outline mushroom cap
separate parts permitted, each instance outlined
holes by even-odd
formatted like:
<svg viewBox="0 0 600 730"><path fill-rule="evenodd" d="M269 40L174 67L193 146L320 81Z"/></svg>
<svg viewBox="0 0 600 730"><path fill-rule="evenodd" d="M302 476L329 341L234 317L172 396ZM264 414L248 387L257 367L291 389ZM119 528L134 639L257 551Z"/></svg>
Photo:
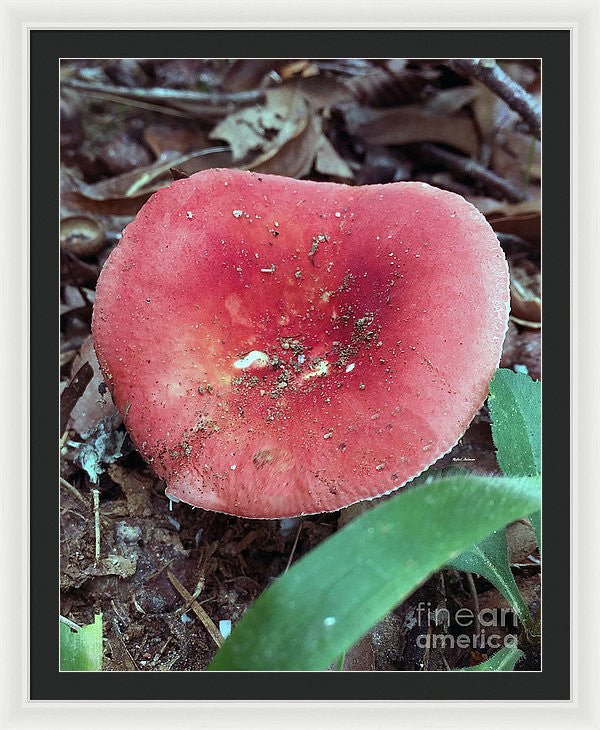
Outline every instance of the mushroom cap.
<svg viewBox="0 0 600 730"><path fill-rule="evenodd" d="M103 268L97 286L92 329L100 366L137 449L167 483L167 495L195 506L245 517L275 518L333 510L392 491L422 472L455 445L486 398L489 382L499 362L508 320L509 284L507 263L494 232L477 209L457 195L415 182L356 187L214 168L178 181L154 194L127 228Z"/></svg>

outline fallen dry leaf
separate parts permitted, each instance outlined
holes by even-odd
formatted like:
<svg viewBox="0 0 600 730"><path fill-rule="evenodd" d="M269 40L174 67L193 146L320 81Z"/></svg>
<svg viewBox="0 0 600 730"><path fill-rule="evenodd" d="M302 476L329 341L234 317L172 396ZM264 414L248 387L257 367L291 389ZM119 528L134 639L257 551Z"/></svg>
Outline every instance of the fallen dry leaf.
<svg viewBox="0 0 600 730"><path fill-rule="evenodd" d="M316 171L323 175L336 178L342 180L354 180L354 174L347 162L340 156L326 136L322 134L317 149L315 161L315 167Z"/></svg>
<svg viewBox="0 0 600 730"><path fill-rule="evenodd" d="M151 490L154 480L139 474L118 464L114 463L107 466L107 471L111 479L121 487L126 496L129 514L133 517L150 517L153 513L151 498Z"/></svg>
<svg viewBox="0 0 600 730"><path fill-rule="evenodd" d="M180 156L210 147L206 135L202 131L181 126L173 126L166 124L154 124L144 128L144 140L158 159L166 159L169 155Z"/></svg>
<svg viewBox="0 0 600 730"><path fill-rule="evenodd" d="M539 328L541 321L541 277L540 270L530 260L523 258L514 259L509 257L509 264L511 283L511 317L519 324L533 328Z"/></svg>
<svg viewBox="0 0 600 730"><path fill-rule="evenodd" d="M349 88L345 85L336 77L319 75L305 78L295 78L285 84L287 88L291 88L296 90L304 96L311 109L321 112L324 118L329 118L331 114L331 109L342 105L351 102L353 97Z"/></svg>
<svg viewBox="0 0 600 730"><path fill-rule="evenodd" d="M70 416L73 409L93 376L93 369L89 363L85 361L75 372L75 374L69 384L63 389L60 399L60 436L64 433Z"/></svg>
<svg viewBox="0 0 600 730"><path fill-rule="evenodd" d="M92 369L92 377L71 412L71 427L78 433L84 437L95 429L99 422L110 417L116 429L121 423L121 417L108 392L101 393L104 378L100 369L93 346L92 338L90 335L82 346L73 363L72 372L76 372L85 363L89 363Z"/></svg>
<svg viewBox="0 0 600 730"><path fill-rule="evenodd" d="M517 282L513 281L510 288L511 300L511 312L513 319L522 324L527 323L536 327L540 325L541 321L541 301L539 297L532 295Z"/></svg>
<svg viewBox="0 0 600 730"><path fill-rule="evenodd" d="M286 64L286 59L236 59L231 65L227 73L223 82L223 89L230 92L250 91L258 87L265 79L271 71L277 71Z"/></svg>
<svg viewBox="0 0 600 730"><path fill-rule="evenodd" d="M321 125L320 119L315 115L311 114L306 121L306 124L301 133L290 139L280 147L272 149L262 154L246 168L267 174L281 175L296 178L301 178L307 175L310 171L322 138Z"/></svg>
<svg viewBox="0 0 600 730"><path fill-rule="evenodd" d="M287 63L279 69L278 73L283 80L287 80L292 78L295 76L310 77L320 74L318 66L307 60L294 60Z"/></svg>
<svg viewBox="0 0 600 730"><path fill-rule="evenodd" d="M472 86L469 85L465 86L458 86L439 91L435 94L426 102L425 107L430 113L440 115L450 115L455 114L472 101L477 95L477 90Z"/></svg>
<svg viewBox="0 0 600 730"><path fill-rule="evenodd" d="M496 173L518 185L523 185L531 180L537 181L541 179L541 143L530 135L525 135L519 132L511 130L506 132L502 131L497 135L496 141L492 148L491 165Z"/></svg>
<svg viewBox="0 0 600 730"><path fill-rule="evenodd" d="M60 242L61 250L70 251L77 256L90 256L99 252L105 244L105 233L103 227L95 220L91 218L82 216L74 216L61 219L60 226Z"/></svg>
<svg viewBox="0 0 600 730"><path fill-rule="evenodd" d="M72 181L72 190L63 192L63 198L66 204L76 209L90 211L106 215L135 215L153 192L171 183L173 179L169 172L172 166L189 174L213 167L232 167L232 156L225 147L214 147L192 153L179 157L162 160L144 168L92 184L88 184L82 181Z"/></svg>
<svg viewBox="0 0 600 730"><path fill-rule="evenodd" d="M372 145L399 145L423 142L436 142L451 146L471 156L476 156L479 145L478 138L472 120L465 116L436 115L428 112L420 105L413 105L381 110L371 109L364 107L346 107L344 113L349 133Z"/></svg>
<svg viewBox="0 0 600 730"><path fill-rule="evenodd" d="M482 139L491 144L500 129L506 127L512 128L519 117L516 113L511 110L505 102L501 99L484 84L476 80L472 80L472 87L476 93L472 105L474 116Z"/></svg>
<svg viewBox="0 0 600 730"><path fill-rule="evenodd" d="M530 523L525 521L518 521L507 526L507 537L509 560L511 564L533 564L527 558L536 552L537 548L537 544L535 534Z"/></svg>
<svg viewBox="0 0 600 730"><path fill-rule="evenodd" d="M402 63L393 67L388 64L387 66L372 65L362 73L351 77L346 83L354 98L365 106L376 107L389 107L408 104L419 98L428 82L427 78L411 69L406 68L406 62L403 58Z"/></svg>
<svg viewBox="0 0 600 730"><path fill-rule="evenodd" d="M266 104L249 107L229 115L213 129L209 136L212 140L220 140L229 144L234 160L239 161L251 153L261 152L265 155L271 157L284 145L303 131L308 124L308 106L303 95L292 88L282 87L266 91Z"/></svg>
<svg viewBox="0 0 600 730"><path fill-rule="evenodd" d="M489 212L486 216L492 227L495 231L512 234L533 243L539 244L541 239L541 200L529 200L520 203L504 205Z"/></svg>

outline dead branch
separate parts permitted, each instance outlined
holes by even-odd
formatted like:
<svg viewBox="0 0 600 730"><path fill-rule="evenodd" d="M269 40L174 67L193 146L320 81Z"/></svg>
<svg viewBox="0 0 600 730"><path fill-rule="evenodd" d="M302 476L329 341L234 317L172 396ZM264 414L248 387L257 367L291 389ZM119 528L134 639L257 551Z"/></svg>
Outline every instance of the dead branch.
<svg viewBox="0 0 600 730"><path fill-rule="evenodd" d="M510 182L492 172L475 161L467 157L453 153L435 145L427 143L422 146L422 152L427 159L442 164L448 169L456 173L468 176L480 182L485 186L499 193L510 202L522 202L525 198L525 194Z"/></svg>
<svg viewBox="0 0 600 730"><path fill-rule="evenodd" d="M450 62L453 67L464 72L482 82L506 103L512 109L519 114L527 124L532 133L537 139L541 139L541 112L538 104L534 98L500 68L494 59L484 58L473 58L471 59L455 59Z"/></svg>
<svg viewBox="0 0 600 730"><path fill-rule="evenodd" d="M264 90L258 89L235 92L221 92L217 91L205 92L194 90L186 90L163 88L143 88L116 86L100 83L93 83L75 79L70 79L62 82L63 87L86 93L107 94L142 101L175 105L182 104L197 104L209 107L243 106L258 103L264 100Z"/></svg>

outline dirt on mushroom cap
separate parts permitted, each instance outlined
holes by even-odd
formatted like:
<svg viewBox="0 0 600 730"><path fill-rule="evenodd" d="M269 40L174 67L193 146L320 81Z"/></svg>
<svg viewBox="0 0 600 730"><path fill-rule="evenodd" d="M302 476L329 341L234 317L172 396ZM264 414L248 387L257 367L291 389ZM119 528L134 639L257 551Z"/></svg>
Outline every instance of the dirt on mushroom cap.
<svg viewBox="0 0 600 730"><path fill-rule="evenodd" d="M168 485L168 493L193 505L247 517L277 517L338 509L353 502L386 493L418 474L456 443L481 405L500 356L508 315L508 270L496 236L479 212L459 196L416 182L357 188L228 170L209 170L173 184L150 198L107 261L98 283L92 331L99 360L120 411L129 403L126 425L142 454Z"/></svg>

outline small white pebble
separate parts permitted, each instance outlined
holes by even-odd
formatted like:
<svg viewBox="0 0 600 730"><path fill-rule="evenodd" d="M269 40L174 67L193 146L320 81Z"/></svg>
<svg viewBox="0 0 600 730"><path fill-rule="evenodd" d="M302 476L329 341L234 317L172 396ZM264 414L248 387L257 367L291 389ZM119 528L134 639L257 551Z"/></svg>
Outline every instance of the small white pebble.
<svg viewBox="0 0 600 730"><path fill-rule="evenodd" d="M186 215L188 219L192 219L193 217L193 213L192 211L188 211L187 210Z"/></svg>
<svg viewBox="0 0 600 730"><path fill-rule="evenodd" d="M230 467L232 471L236 471L234 470L238 467L237 466L236 464L232 464L231 467Z"/></svg>
<svg viewBox="0 0 600 730"><path fill-rule="evenodd" d="M335 212L335 217L339 218L341 217L341 213L339 212Z"/></svg>
<svg viewBox="0 0 600 730"><path fill-rule="evenodd" d="M235 218L239 218L243 215L243 211L238 209L234 210L233 209L232 213Z"/></svg>
<svg viewBox="0 0 600 730"><path fill-rule="evenodd" d="M351 372L355 367L356 366L355 363L351 363L347 365L345 371L347 373Z"/></svg>

